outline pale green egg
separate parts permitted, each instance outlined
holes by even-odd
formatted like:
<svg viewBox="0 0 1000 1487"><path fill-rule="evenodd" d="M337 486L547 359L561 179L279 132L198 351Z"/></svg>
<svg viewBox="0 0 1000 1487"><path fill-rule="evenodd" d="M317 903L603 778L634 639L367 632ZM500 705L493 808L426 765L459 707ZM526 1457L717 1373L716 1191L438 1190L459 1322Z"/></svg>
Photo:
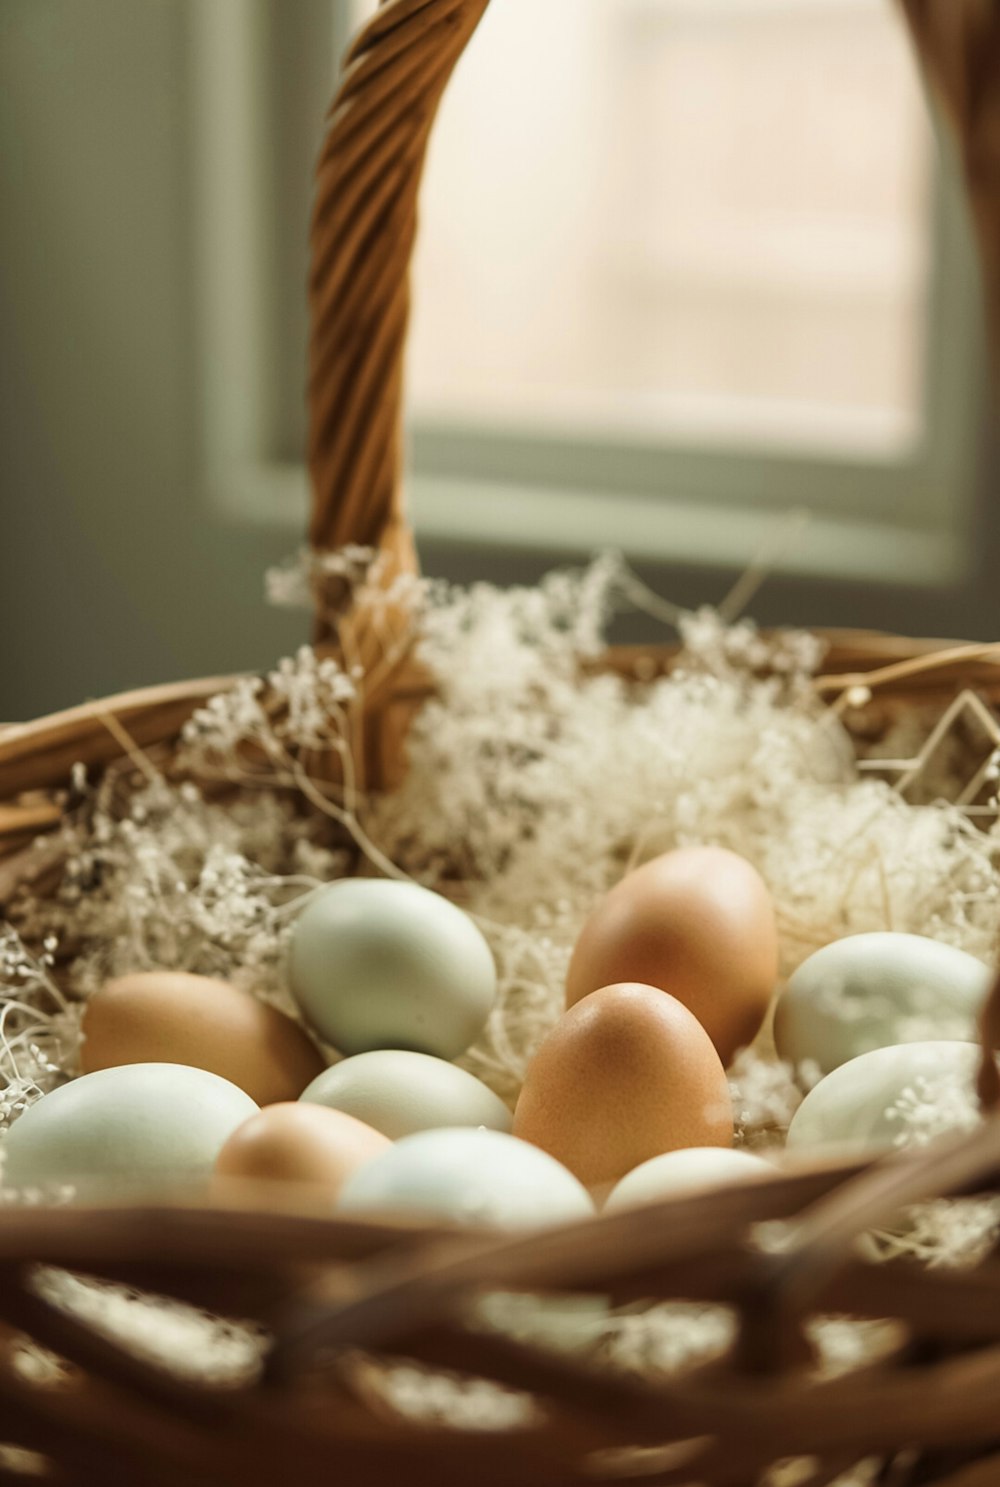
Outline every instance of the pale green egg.
<svg viewBox="0 0 1000 1487"><path fill-rule="evenodd" d="M993 977L990 969L974 957L954 947L920 935L878 932L845 937L827 945L806 959L793 974L776 1007L774 1033L779 1055L795 1066L812 1063L824 1074L870 1050L911 1042L934 1040L969 1040L975 1037L976 1020Z"/></svg>
<svg viewBox="0 0 1000 1487"><path fill-rule="evenodd" d="M322 1072L301 1094L300 1100L325 1106L349 1114L394 1140L423 1130L444 1127L484 1127L509 1133L513 1115L496 1094L467 1071L436 1057L402 1050L377 1050L348 1058Z"/></svg>
<svg viewBox="0 0 1000 1487"><path fill-rule="evenodd" d="M566 1223L594 1215L594 1205L585 1188L564 1166L539 1148L505 1133L478 1128L426 1130L402 1139L351 1175L341 1192L337 1211L352 1215L387 1218L404 1216L489 1227L518 1228Z"/></svg>
<svg viewBox="0 0 1000 1487"><path fill-rule="evenodd" d="M353 879L330 883L313 895L293 928L289 961L289 985L305 1018L324 1039L346 1055L387 1048L417 1051L452 1060L467 1049L483 1029L496 995L496 970L489 946L472 920L446 898L414 884L382 880Z"/></svg>
<svg viewBox="0 0 1000 1487"><path fill-rule="evenodd" d="M862 1151L921 1145L945 1132L974 1128L980 1118L975 1092L975 1081L981 1055L978 1045L949 1040L908 1043L869 1051L833 1070L808 1093L790 1125L787 1141L789 1148L842 1147Z"/></svg>
<svg viewBox="0 0 1000 1487"><path fill-rule="evenodd" d="M621 1210L677 1196L683 1196L775 1175L775 1168L763 1159L745 1151L719 1147L703 1148L683 1148L656 1156L640 1164L619 1181L606 1201L604 1212Z"/></svg>
<svg viewBox="0 0 1000 1487"><path fill-rule="evenodd" d="M69 1186L111 1193L120 1188L178 1186L207 1180L220 1150L231 1133L260 1109L251 1097L226 1079L202 1069L167 1063L121 1065L84 1075L43 1095L13 1123L4 1143L3 1185L22 1190Z"/></svg>

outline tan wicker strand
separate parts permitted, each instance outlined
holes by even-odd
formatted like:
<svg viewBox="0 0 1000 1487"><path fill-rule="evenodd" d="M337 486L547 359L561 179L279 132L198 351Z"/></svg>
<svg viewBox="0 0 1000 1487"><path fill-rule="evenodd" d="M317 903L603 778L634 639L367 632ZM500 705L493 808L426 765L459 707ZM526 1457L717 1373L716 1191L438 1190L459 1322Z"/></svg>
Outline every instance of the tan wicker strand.
<svg viewBox="0 0 1000 1487"><path fill-rule="evenodd" d="M345 66L349 66L361 55L376 46L392 46L391 37L419 17L423 17L425 24L433 24L435 19L440 13L440 5L433 0L400 0L394 4L386 4L384 0L380 0L381 7L350 45L345 56ZM458 0L462 5L466 0Z"/></svg>
<svg viewBox="0 0 1000 1487"><path fill-rule="evenodd" d="M218 677L148 688L76 707L36 721L0 729L0 799L12 800L23 792L51 787L68 780L75 762L97 767L121 756L121 743L107 727L106 718L115 717L140 747L173 738L194 709L231 685L231 678Z"/></svg>
<svg viewBox="0 0 1000 1487"><path fill-rule="evenodd" d="M352 59L332 111L329 131L320 162L313 228L310 464L315 498L309 538L317 548L333 548L349 542L381 547L386 533L402 525L400 447L402 384L400 373L409 314L408 268L415 234L416 201L427 136L447 79L486 7L486 0L429 0L425 5L389 5L379 12L351 52ZM401 561L413 562L405 549Z"/></svg>

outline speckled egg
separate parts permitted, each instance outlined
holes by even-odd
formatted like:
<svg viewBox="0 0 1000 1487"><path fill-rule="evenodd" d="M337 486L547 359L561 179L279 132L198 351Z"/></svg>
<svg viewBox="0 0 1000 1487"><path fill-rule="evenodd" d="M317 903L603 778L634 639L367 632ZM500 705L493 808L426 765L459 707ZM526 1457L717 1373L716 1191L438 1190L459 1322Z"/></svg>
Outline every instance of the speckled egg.
<svg viewBox="0 0 1000 1487"><path fill-rule="evenodd" d="M825 1074L865 1052L907 1042L945 1039L967 1041L975 1039L977 1020L994 973L979 960L958 949L920 935L886 932L853 935L830 943L807 958L792 975L776 1006L774 1032L779 1055L793 1064L813 1063Z"/></svg>
<svg viewBox="0 0 1000 1487"><path fill-rule="evenodd" d="M274 1181L318 1188L331 1200L336 1198L350 1174L391 1146L388 1138L347 1114L318 1105L296 1102L271 1105L238 1127L222 1147L214 1169L219 1178Z"/></svg>
<svg viewBox="0 0 1000 1487"><path fill-rule="evenodd" d="M187 973L156 971L126 975L108 982L89 999L82 1018L81 1067L85 1073L125 1065L143 1063L173 1063L204 1069L231 1081L262 1105L295 1099L326 1065L310 1038L292 1018L225 981Z"/></svg>
<svg viewBox="0 0 1000 1487"><path fill-rule="evenodd" d="M85 1190L97 1187L109 1194L126 1189L203 1185L209 1178L222 1146L237 1127L258 1111L256 1103L238 1086L206 1070L169 1063L129 1064L86 1074L47 1093L23 1113L11 1127L5 1142L4 1185L17 1189L48 1188L58 1184Z"/></svg>
<svg viewBox="0 0 1000 1487"><path fill-rule="evenodd" d="M686 1007L658 989L640 984L621 984L590 993L565 1013L540 1047L529 1066L515 1112L513 1133L552 1154L589 1188L604 1191L641 1163L666 1151L693 1146L732 1146L733 1134L732 1105L725 1071L708 1035Z"/></svg>
<svg viewBox="0 0 1000 1487"><path fill-rule="evenodd" d="M301 1094L301 1100L348 1113L394 1140L426 1129L467 1126L510 1132L512 1117L510 1110L491 1089L466 1071L443 1060L422 1054L398 1050L381 1050L353 1056L327 1069Z"/></svg>
<svg viewBox="0 0 1000 1487"><path fill-rule="evenodd" d="M358 1170L344 1185L338 1207L339 1212L374 1217L415 1217L491 1227L518 1228L556 1224L593 1216L593 1203L581 1184L551 1156L512 1136L496 1131L447 1128L416 1133L397 1142L390 1150Z"/></svg>
<svg viewBox="0 0 1000 1487"><path fill-rule="evenodd" d="M464 1052L482 1031L496 995L496 971L490 948L472 920L446 898L412 883L352 878L327 885L312 896L293 928L289 962L289 985L307 1021L321 1036L345 1055L386 1048L419 1051L449 1060Z"/></svg>
<svg viewBox="0 0 1000 1487"><path fill-rule="evenodd" d="M681 848L658 857L626 875L591 911L574 949L567 978L566 1003L570 1007L597 988L633 981L662 989L688 1008L705 1028L726 1066L741 1047L749 1045L760 1029L774 991L778 969L778 947L774 906L765 884L751 864L733 852L713 846Z"/></svg>
<svg viewBox="0 0 1000 1487"><path fill-rule="evenodd" d="M835 1068L809 1092L793 1118L787 1137L788 1148L844 1147L863 1151L922 1144L943 1132L974 1128L980 1117L974 1086L981 1056L979 1045L954 1041L914 1042L872 1050Z"/></svg>

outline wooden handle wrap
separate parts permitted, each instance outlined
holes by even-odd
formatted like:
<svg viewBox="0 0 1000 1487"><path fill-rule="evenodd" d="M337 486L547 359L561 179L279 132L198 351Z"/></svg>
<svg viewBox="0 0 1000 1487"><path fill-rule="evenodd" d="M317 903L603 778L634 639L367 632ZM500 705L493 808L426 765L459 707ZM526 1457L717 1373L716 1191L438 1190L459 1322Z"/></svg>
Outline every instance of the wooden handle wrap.
<svg viewBox="0 0 1000 1487"><path fill-rule="evenodd" d="M428 138L446 82L487 6L489 0L389 0L362 32L350 51L320 157L312 227L309 459L314 494L309 539L315 549L327 552L349 543L380 548L396 556L396 568L415 565L403 510L401 475L401 421L404 348L409 316L409 265L416 233L418 194Z"/></svg>

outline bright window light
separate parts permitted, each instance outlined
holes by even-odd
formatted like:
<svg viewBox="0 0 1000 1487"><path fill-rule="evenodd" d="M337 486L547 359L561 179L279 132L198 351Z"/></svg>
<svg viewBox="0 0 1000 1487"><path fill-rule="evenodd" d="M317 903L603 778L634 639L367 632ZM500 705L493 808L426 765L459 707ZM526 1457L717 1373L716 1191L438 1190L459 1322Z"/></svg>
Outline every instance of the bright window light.
<svg viewBox="0 0 1000 1487"><path fill-rule="evenodd" d="M537 429L659 440L674 434L733 444L775 444L891 455L912 448L922 435L931 248L931 140L916 69L896 8L885 0L494 0L450 87L432 141L415 275L415 316L410 358L410 396L414 420L460 427Z"/></svg>

